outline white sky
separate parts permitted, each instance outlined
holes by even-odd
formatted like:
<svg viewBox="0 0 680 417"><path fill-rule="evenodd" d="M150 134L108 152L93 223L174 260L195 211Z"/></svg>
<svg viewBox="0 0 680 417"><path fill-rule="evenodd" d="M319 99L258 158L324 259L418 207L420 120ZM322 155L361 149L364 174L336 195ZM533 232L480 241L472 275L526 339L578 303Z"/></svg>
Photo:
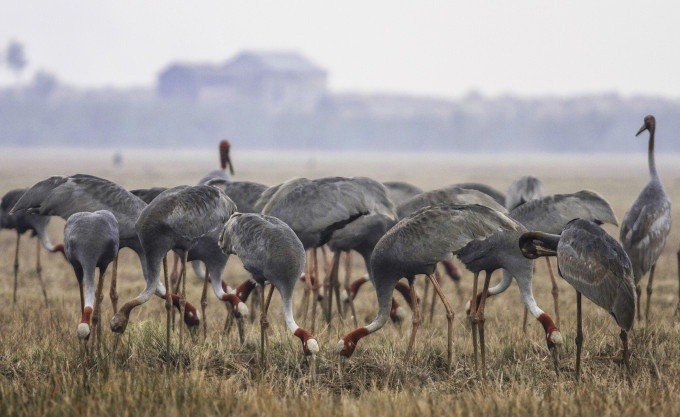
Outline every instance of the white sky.
<svg viewBox="0 0 680 417"><path fill-rule="evenodd" d="M298 50L329 71L331 88L338 91L411 93L455 98L474 89L490 95L513 93L524 95L608 92L656 94L680 98L680 1L602 1L598 0L544 1L400 1L394 0L290 1L224 0L220 1L124 0L110 1L0 0L0 47L13 38L25 43L31 71L43 67L70 84L93 87L152 85L158 72L171 60L219 62L244 49ZM3 67L0 78L5 83L13 80Z"/></svg>

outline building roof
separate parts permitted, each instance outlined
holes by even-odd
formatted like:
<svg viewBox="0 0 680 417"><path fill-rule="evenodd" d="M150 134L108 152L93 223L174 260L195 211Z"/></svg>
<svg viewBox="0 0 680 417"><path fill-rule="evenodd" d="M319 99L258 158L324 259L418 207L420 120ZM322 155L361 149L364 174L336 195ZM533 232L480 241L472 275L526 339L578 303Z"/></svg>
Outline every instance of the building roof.
<svg viewBox="0 0 680 417"><path fill-rule="evenodd" d="M244 64L248 64L258 66L262 69L267 71L274 72L317 74L324 74L327 72L299 54L294 52L265 52L245 51L225 63L225 69L232 67L237 67Z"/></svg>

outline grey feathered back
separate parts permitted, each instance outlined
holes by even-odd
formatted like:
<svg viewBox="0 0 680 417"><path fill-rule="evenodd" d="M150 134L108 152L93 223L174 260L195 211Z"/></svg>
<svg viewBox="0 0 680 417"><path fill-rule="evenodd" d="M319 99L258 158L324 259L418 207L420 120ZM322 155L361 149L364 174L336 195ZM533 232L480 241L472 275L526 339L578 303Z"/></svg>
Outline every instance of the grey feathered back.
<svg viewBox="0 0 680 417"><path fill-rule="evenodd" d="M558 266L561 276L578 291L597 305L603 308L614 316L619 326L626 330L630 330L634 323L636 299L634 278L631 262L622 246L599 226L592 222L580 219L568 223L561 235L557 248Z"/></svg>
<svg viewBox="0 0 680 417"><path fill-rule="evenodd" d="M487 207L474 205L442 205L423 208L400 221L381 238L375 248L371 262L373 273L376 277L391 270L409 272L413 275L432 272L422 270L423 265L433 268L441 260L448 259L474 240L487 238L497 232L521 230L521 225L502 213Z"/></svg>
<svg viewBox="0 0 680 417"><path fill-rule="evenodd" d="M539 199L543 197L542 183L538 178L531 176L523 176L512 182L507 191L506 196L506 203L505 205L508 210L512 210L522 204L535 199Z"/></svg>
<svg viewBox="0 0 680 417"><path fill-rule="evenodd" d="M148 235L153 237L155 229L170 229L178 237L184 240L184 244L188 245L187 250L198 239L209 234L217 235L226 221L236 211L236 206L222 191L215 187L203 185L204 186L180 186L169 189L163 192L146 207L141 213L135 227L141 239Z"/></svg>
<svg viewBox="0 0 680 417"><path fill-rule="evenodd" d="M293 229L306 248L313 247L323 244L322 240L329 239L326 235L363 215L380 214L396 220L393 204L387 197L384 186L376 181L366 178L353 178L331 177L313 180L301 179L292 180L283 184L264 207L263 213L279 218Z"/></svg>
<svg viewBox="0 0 680 417"><path fill-rule="evenodd" d="M624 216L620 231L620 239L632 263L636 284L648 272L657 261L664 248L671 229L671 202L658 178L653 178L645 187Z"/></svg>
<svg viewBox="0 0 680 417"><path fill-rule="evenodd" d="M424 192L409 199L397 207L397 214L399 218L403 218L426 206L432 206L444 204L479 204L493 209L502 213L507 213L506 209L495 201L491 196L477 190L469 189L464 189L457 186L450 186L443 188Z"/></svg>
<svg viewBox="0 0 680 417"><path fill-rule="evenodd" d="M422 189L406 182L394 181L389 182L382 182L386 189L388 198L394 203L395 207L397 207L405 201L418 194L422 193L424 191Z"/></svg>
<svg viewBox="0 0 680 417"><path fill-rule="evenodd" d="M468 182L466 183L458 183L451 186L456 186L461 188L477 190L492 197L499 205L505 207L505 195L501 192L485 184Z"/></svg>
<svg viewBox="0 0 680 417"><path fill-rule="evenodd" d="M146 206L145 202L122 187L110 181L90 175L77 174L69 177L55 176L39 182L25 192L13 209L15 211L23 209L32 209L43 215L59 216L66 220L73 214L77 212L93 212L101 210L110 210L118 221L121 239L135 235L134 225L140 213Z"/></svg>
<svg viewBox="0 0 680 417"><path fill-rule="evenodd" d="M578 218L593 221L601 224L606 223L618 225L616 217L610 204L602 196L592 191L584 190L571 194L559 194L545 197L541 199L529 201L519 206L510 212L510 217L518 221L528 229L550 233L559 234L567 223L572 220Z"/></svg>
<svg viewBox="0 0 680 417"><path fill-rule="evenodd" d="M151 187L153 188L140 189L136 189L129 191L134 195L138 197L148 204L152 202L156 197L167 189L166 187Z"/></svg>
<svg viewBox="0 0 680 417"><path fill-rule="evenodd" d="M213 179L204 184L207 185L214 186L219 188L237 205L237 210L241 213L253 213L260 212L261 208L257 209L256 204L262 194L267 188L265 185L257 183L245 181L229 181L222 179Z"/></svg>
<svg viewBox="0 0 680 417"><path fill-rule="evenodd" d="M294 284L303 272L305 263L305 252L302 244L290 227L282 221L274 217L255 213L235 213L226 223L220 234L219 245L224 253L237 255L243 263L245 269L250 272L255 280L262 284L266 280L270 280L277 285Z"/></svg>

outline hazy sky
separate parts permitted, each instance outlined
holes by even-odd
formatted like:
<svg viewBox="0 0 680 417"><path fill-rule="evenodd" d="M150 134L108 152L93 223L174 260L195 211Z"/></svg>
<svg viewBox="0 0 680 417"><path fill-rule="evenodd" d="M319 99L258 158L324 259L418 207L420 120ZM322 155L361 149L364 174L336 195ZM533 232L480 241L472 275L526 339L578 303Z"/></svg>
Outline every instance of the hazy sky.
<svg viewBox="0 0 680 417"><path fill-rule="evenodd" d="M170 61L219 62L244 49L265 50L298 50L330 71L330 85L335 91L392 92L455 97L474 89L489 94L517 93L522 95L563 94L616 91L626 94L643 93L680 97L680 1L602 1L582 0L560 1L397 1L393 0L293 1L176 1L166 0L110 1L0 0L0 46L13 38L25 43L32 71L39 67L54 72L60 79L81 86L135 86L152 84L158 72ZM12 79L3 67L0 78L5 83Z"/></svg>

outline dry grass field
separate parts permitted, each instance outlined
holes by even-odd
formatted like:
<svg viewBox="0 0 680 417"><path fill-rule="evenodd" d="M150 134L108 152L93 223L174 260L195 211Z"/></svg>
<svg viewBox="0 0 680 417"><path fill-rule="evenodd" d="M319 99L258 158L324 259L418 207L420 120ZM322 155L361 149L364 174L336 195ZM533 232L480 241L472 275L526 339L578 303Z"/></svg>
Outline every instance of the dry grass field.
<svg viewBox="0 0 680 417"><path fill-rule="evenodd" d="M43 255L44 274L49 290L50 306L44 308L35 275L35 241L23 238L18 304L11 305L14 233L0 231L0 382L0 415L33 416L197 416L201 415L394 416L476 415L481 416L680 416L680 320L673 315L678 295L676 252L680 243L680 233L675 228L657 268L651 323L637 323L632 336L633 387L627 385L622 368L613 362L621 347L614 319L585 300L584 305L584 358L580 384L574 378L575 295L572 289L560 279L561 328L565 339L560 375L556 377L540 324L530 319L526 335L521 328L523 311L516 285L487 303L487 377L483 380L473 370L471 335L453 283L444 280L443 287L456 312L454 366L449 374L446 368L446 322L442 305L437 304L433 323L426 319L419 332L413 361L404 363L410 318L400 328L389 323L383 330L362 340L350 361L342 362L335 352L336 343L352 326L351 320L318 326L315 333L321 346L316 380L311 380L308 361L302 357L299 341L284 329L278 294L273 298L267 368L258 365L259 320L246 326L246 345L240 346L235 330L229 335L222 333L226 311L210 293L207 315L208 336L187 344L183 357L177 351L178 332L173 333L173 350L168 358L164 348L165 313L162 301L154 298L133 313L131 322L116 351L111 352L115 336L107 329L112 309L107 296L104 303L104 348L101 355L85 358L75 331L79 320L79 296L73 271L60 255ZM364 175L381 180L406 180L427 189L465 181L485 182L503 191L518 175L531 174L542 178L547 193L573 192L582 189L595 189L610 201L620 219L647 179L646 156L569 155L565 156L532 154L503 156L430 154L409 155L309 154L241 152L236 149L232 156L239 179L273 184L293 176ZM126 151L124 166L114 169L109 152L75 152L60 150L23 151L0 149L0 192L31 184L51 174L92 173L112 180L130 188L195 183L203 173L217 166L216 152ZM141 270L133 252L123 250L119 266L119 293L124 302L144 288ZM658 157L662 177L670 196L680 202L680 157ZM537 301L548 314L554 314L545 262L538 263L533 283ZM375 294L368 284L357 297L358 321L369 322L375 314ZM248 276L234 257L223 279L234 285ZM188 299L198 306L202 282L189 273ZM53 241L61 242L63 221L55 218L49 227ZM462 286L467 298L471 293L472 273L464 272ZM364 273L356 256L353 275ZM653 371L652 356L659 368L659 379ZM674 217L680 220L680 205L674 206ZM618 237L618 228L608 227L608 231Z"/></svg>

